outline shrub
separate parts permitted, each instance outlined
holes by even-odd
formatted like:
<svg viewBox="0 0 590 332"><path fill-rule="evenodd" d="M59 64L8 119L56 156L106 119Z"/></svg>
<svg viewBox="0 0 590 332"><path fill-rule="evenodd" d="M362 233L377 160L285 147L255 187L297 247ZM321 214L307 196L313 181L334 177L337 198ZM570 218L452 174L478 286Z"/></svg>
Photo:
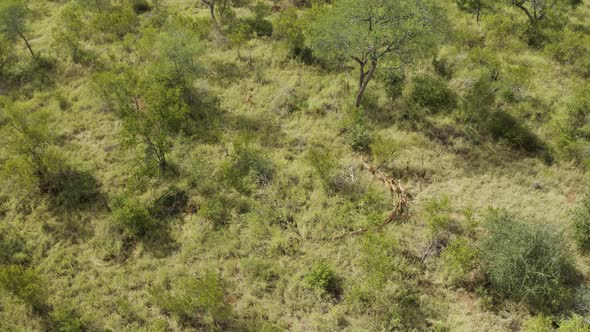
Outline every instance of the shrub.
<svg viewBox="0 0 590 332"><path fill-rule="evenodd" d="M560 34L556 40L545 47L545 52L554 58L554 59L562 64L575 64L582 60L587 55L590 50L590 37L581 32L573 31L569 29L564 29Z"/></svg>
<svg viewBox="0 0 590 332"><path fill-rule="evenodd" d="M301 110L304 106L306 99L301 90L298 86L287 85L276 92L275 97L270 106L273 111L278 113L282 115L287 115L297 111Z"/></svg>
<svg viewBox="0 0 590 332"><path fill-rule="evenodd" d="M385 75L384 79L385 87L385 91L387 95L391 100L395 100L402 96L403 88L405 80L405 76L401 73L396 71L390 71Z"/></svg>
<svg viewBox="0 0 590 332"><path fill-rule="evenodd" d="M543 142L532 132L511 115L503 111L497 111L492 113L488 121L484 124L487 132L491 135L494 140L504 143L514 149L520 150L531 153L541 151L545 149Z"/></svg>
<svg viewBox="0 0 590 332"><path fill-rule="evenodd" d="M281 39L284 39L289 49L289 56L299 60L308 65L315 63L316 59L314 58L312 49L305 45L304 27L301 19L299 19L296 8L291 7L286 10L282 11L275 23L275 27L274 36Z"/></svg>
<svg viewBox="0 0 590 332"><path fill-rule="evenodd" d="M49 128L50 120L49 113L41 110L33 112L19 105L8 105L0 118L0 120L10 124L4 127L5 135L1 138L5 148L10 153L0 169L0 174L4 181L4 189L12 195L18 198L32 194L50 194L54 204L67 208L74 208L91 201L97 193L97 182L89 173L77 171L67 163L60 149L56 144L57 138Z"/></svg>
<svg viewBox="0 0 590 332"><path fill-rule="evenodd" d="M420 272L407 261L397 250L395 242L388 238L382 233L370 233L365 236L359 257L362 274L359 281L346 296L346 300L357 310L374 318L371 330L402 331L429 329L421 325L425 320L425 312L420 302L420 288L415 281Z"/></svg>
<svg viewBox="0 0 590 332"><path fill-rule="evenodd" d="M468 55L468 59L474 70L481 70L485 72L484 78L491 81L495 81L499 78L502 68L501 61L497 58L497 53L492 51L488 48L478 47L470 51Z"/></svg>
<svg viewBox="0 0 590 332"><path fill-rule="evenodd" d="M96 29L104 34L111 34L119 38L122 38L126 35L136 30L139 20L132 7L127 5L118 5L110 8L110 10L95 14L92 19L91 23Z"/></svg>
<svg viewBox="0 0 590 332"><path fill-rule="evenodd" d="M151 5L145 0L132 0L131 3L133 10L137 15L142 14L151 10Z"/></svg>
<svg viewBox="0 0 590 332"><path fill-rule="evenodd" d="M29 256L25 240L21 235L17 233L17 228L4 224L0 226L0 265L19 264L27 263L29 259Z"/></svg>
<svg viewBox="0 0 590 332"><path fill-rule="evenodd" d="M356 123L351 126L348 130L346 138L347 142L353 151L358 152L366 152L370 150L370 146L372 142L371 132L361 123Z"/></svg>
<svg viewBox="0 0 590 332"><path fill-rule="evenodd" d="M436 113L440 111L453 110L457 104L457 99L455 93L450 89L445 81L440 78L428 74L424 74L414 78L412 82L410 93L410 99L415 103L423 107L425 107Z"/></svg>
<svg viewBox="0 0 590 332"><path fill-rule="evenodd" d="M167 290L157 287L152 290L152 294L155 301L162 309L177 317L182 323L191 325L195 327L200 327L206 330L223 330L223 327L228 325L232 317L232 310L225 300L226 294L226 284L215 272L207 272L201 278L191 277L183 277L173 284L171 289Z"/></svg>
<svg viewBox="0 0 590 332"><path fill-rule="evenodd" d="M213 222L216 226L220 226L226 224L229 218L229 203L227 199L221 195L214 195L211 197L207 198L199 208L198 214L202 216Z"/></svg>
<svg viewBox="0 0 590 332"><path fill-rule="evenodd" d="M532 317L526 320L523 325L523 331L528 332L550 332L554 331L552 324L553 322L552 318L548 316L542 315Z"/></svg>
<svg viewBox="0 0 590 332"><path fill-rule="evenodd" d="M81 332L87 330L84 320L80 317L79 313L75 309L68 307L60 307L51 311L50 318L51 330L61 332Z"/></svg>
<svg viewBox="0 0 590 332"><path fill-rule="evenodd" d="M256 185L267 185L272 180L274 173L273 166L271 162L262 156L261 152L251 147L247 141L239 139L234 142L234 151L232 157L232 161L223 164L220 171L222 179L227 183L242 192L249 192L253 190Z"/></svg>
<svg viewBox="0 0 590 332"><path fill-rule="evenodd" d="M337 295L340 291L339 283L335 273L332 269L327 263L322 261L318 261L312 265L309 271L306 275L304 280L309 287L316 288L333 295Z"/></svg>
<svg viewBox="0 0 590 332"><path fill-rule="evenodd" d="M575 280L575 272L572 261L572 256L560 234L544 229L534 227L516 220L505 211L495 210L486 217L486 224L488 235L481 245L481 253L483 264L483 269L489 281L492 292L499 296L529 303L532 307L555 309L565 304L570 300L571 292L570 286Z"/></svg>
<svg viewBox="0 0 590 332"><path fill-rule="evenodd" d="M113 212L116 225L122 233L132 238L142 238L150 236L158 227L158 222L150 213L148 206L138 198L125 198L121 201L116 203L116 206Z"/></svg>
<svg viewBox="0 0 590 332"><path fill-rule="evenodd" d="M447 283L454 285L461 284L465 279L466 274L475 267L477 256L477 249L472 246L469 239L462 237L454 240L444 249L441 255L440 266L441 264L443 277Z"/></svg>
<svg viewBox="0 0 590 332"><path fill-rule="evenodd" d="M186 191L178 188L174 186L171 186L162 194L155 200L153 205L150 210L152 215L156 218L161 219L167 217L172 217L177 215L184 211L189 201L189 197Z"/></svg>
<svg viewBox="0 0 590 332"><path fill-rule="evenodd" d="M430 232L431 236L437 236L440 232L445 231L449 228L451 222L450 211L450 202L448 197L444 196L439 199L432 199L428 201L425 207L425 213L424 213L427 225Z"/></svg>
<svg viewBox="0 0 590 332"><path fill-rule="evenodd" d="M567 103L554 120L555 132L555 142L558 152L564 160L572 160L580 164L589 164L590 156L589 150L590 144L590 128L588 120L590 113L590 85L585 85Z"/></svg>
<svg viewBox="0 0 590 332"><path fill-rule="evenodd" d="M273 32L273 27L272 23L268 20L260 17L254 18L246 18L241 21L252 29L252 32L256 34L259 37L268 37L272 36Z"/></svg>
<svg viewBox="0 0 590 332"><path fill-rule="evenodd" d="M559 332L590 332L590 325L588 321L589 317L584 317L575 313L573 316L566 319L561 320L559 323L559 328L556 330Z"/></svg>
<svg viewBox="0 0 590 332"><path fill-rule="evenodd" d="M97 180L88 172L78 171L70 167L65 167L65 169L56 174L52 180L51 179L52 185L50 191L52 194L52 200L55 205L71 210L93 202L99 193Z"/></svg>
<svg viewBox="0 0 590 332"><path fill-rule="evenodd" d="M46 308L47 293L43 279L41 277L35 270L26 268L18 265L11 265L0 268L0 288L1 288L11 293L16 297L31 306L36 312L43 312Z"/></svg>
<svg viewBox="0 0 590 332"><path fill-rule="evenodd" d="M574 238L581 252L586 253L590 252L590 195L586 195L580 204L572 211L572 215L574 230Z"/></svg>
<svg viewBox="0 0 590 332"><path fill-rule="evenodd" d="M324 190L329 190L331 186L333 178L334 178L337 165L337 162L333 155L326 148L318 146L312 146L307 150L306 154L306 158L314 169L317 174L321 180Z"/></svg>

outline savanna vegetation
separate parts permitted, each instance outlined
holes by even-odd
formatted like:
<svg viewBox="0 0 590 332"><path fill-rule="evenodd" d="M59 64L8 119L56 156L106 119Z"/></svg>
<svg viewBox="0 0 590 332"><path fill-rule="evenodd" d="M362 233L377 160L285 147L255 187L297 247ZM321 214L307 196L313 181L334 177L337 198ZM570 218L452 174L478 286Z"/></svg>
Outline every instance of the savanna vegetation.
<svg viewBox="0 0 590 332"><path fill-rule="evenodd" d="M590 331L590 35L590 2L573 0L0 0L0 331Z"/></svg>

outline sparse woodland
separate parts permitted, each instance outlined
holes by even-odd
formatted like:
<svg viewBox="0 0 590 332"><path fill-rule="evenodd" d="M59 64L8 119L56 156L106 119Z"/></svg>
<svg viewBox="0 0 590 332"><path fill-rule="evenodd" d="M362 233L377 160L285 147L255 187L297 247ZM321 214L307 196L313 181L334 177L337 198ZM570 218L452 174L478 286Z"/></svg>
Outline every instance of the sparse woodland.
<svg viewBox="0 0 590 332"><path fill-rule="evenodd" d="M590 1L571 0L0 0L0 331L469 331L590 332Z"/></svg>

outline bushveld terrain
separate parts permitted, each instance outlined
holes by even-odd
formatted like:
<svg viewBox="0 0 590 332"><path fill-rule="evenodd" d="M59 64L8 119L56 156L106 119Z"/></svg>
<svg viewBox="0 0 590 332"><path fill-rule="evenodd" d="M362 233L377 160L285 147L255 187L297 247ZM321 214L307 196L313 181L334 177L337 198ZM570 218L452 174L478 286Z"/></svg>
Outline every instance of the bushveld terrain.
<svg viewBox="0 0 590 332"><path fill-rule="evenodd" d="M590 331L590 202L587 173L590 158L590 3L579 0L66 0L0 0L0 331Z"/></svg>

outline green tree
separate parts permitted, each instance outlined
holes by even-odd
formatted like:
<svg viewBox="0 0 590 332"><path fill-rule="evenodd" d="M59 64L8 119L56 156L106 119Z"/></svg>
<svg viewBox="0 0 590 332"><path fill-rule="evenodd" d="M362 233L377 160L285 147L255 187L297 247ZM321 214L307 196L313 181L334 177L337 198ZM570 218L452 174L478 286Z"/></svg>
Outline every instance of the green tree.
<svg viewBox="0 0 590 332"><path fill-rule="evenodd" d="M0 77L6 75L7 70L11 64L16 61L16 55L14 54L14 50L10 43L4 36L0 34Z"/></svg>
<svg viewBox="0 0 590 332"><path fill-rule="evenodd" d="M212 20L214 24L216 29L219 30L219 24L217 20L215 10L216 12L215 6L223 2L223 4L222 5L228 2L228 0L201 0L203 4L205 4L208 8L210 13L211 19Z"/></svg>
<svg viewBox="0 0 590 332"><path fill-rule="evenodd" d="M539 39L541 36L542 25L547 23L557 16L563 15L569 9L574 8L582 3L584 0L509 0L511 4L525 14L529 22L529 43L534 45L539 43Z"/></svg>
<svg viewBox="0 0 590 332"><path fill-rule="evenodd" d="M187 119L189 110L188 105L184 102L182 86L171 87L166 85L165 81L160 78L153 79L149 76L140 76L127 69L120 73L102 73L96 78L101 94L108 104L116 111L123 121L125 142L131 145L145 144L148 160L155 160L162 171L168 167L167 155L172 145L171 138L180 132Z"/></svg>
<svg viewBox="0 0 590 332"><path fill-rule="evenodd" d="M415 1L409 0L369 0L365 1L347 0L342 0L318 16L311 30L311 43L315 52L324 57L341 61L352 59L359 65L358 89L355 101L355 106L359 107L365 91L381 62L390 61L396 61L398 65L411 62L427 50L433 47L433 39L435 12L427 2L422 0Z"/></svg>
<svg viewBox="0 0 590 332"><path fill-rule="evenodd" d="M56 51L60 54L71 56L73 63L88 63L90 60L90 53L84 45L84 41L87 36L86 26L81 16L81 8L75 5L71 5L64 8L60 16L61 24L53 29L54 47Z"/></svg>
<svg viewBox="0 0 590 332"><path fill-rule="evenodd" d="M13 41L20 37L24 42L31 55L35 59L37 59L37 54L33 51L28 39L26 36L28 30L27 23L29 15L29 11L22 0L5 0L0 3L0 33L4 34L8 39Z"/></svg>
<svg viewBox="0 0 590 332"><path fill-rule="evenodd" d="M0 139L10 157L4 163L2 171L5 182L5 190L23 191L30 192L36 189L41 192L49 192L53 185L54 180L63 163L54 143L55 139L49 128L49 113L42 110L32 112L23 105L7 103L0 117L0 122L5 124L2 128Z"/></svg>
<svg viewBox="0 0 590 332"><path fill-rule="evenodd" d="M479 24L480 21L482 10L488 7L488 4L486 0L457 0L457 4L460 9L467 12L474 14L476 16L476 20Z"/></svg>
<svg viewBox="0 0 590 332"><path fill-rule="evenodd" d="M109 107L115 111L123 121L125 141L135 146L145 144L147 160L156 161L161 171L168 167L167 155L172 145L172 139L188 127L190 116L190 107L195 101L191 86L200 68L195 58L201 51L201 45L196 35L189 30L177 28L164 31L159 33L154 30L145 32L145 36L138 45L139 62L131 66L125 66L116 70L99 74L95 78L99 92Z"/></svg>

